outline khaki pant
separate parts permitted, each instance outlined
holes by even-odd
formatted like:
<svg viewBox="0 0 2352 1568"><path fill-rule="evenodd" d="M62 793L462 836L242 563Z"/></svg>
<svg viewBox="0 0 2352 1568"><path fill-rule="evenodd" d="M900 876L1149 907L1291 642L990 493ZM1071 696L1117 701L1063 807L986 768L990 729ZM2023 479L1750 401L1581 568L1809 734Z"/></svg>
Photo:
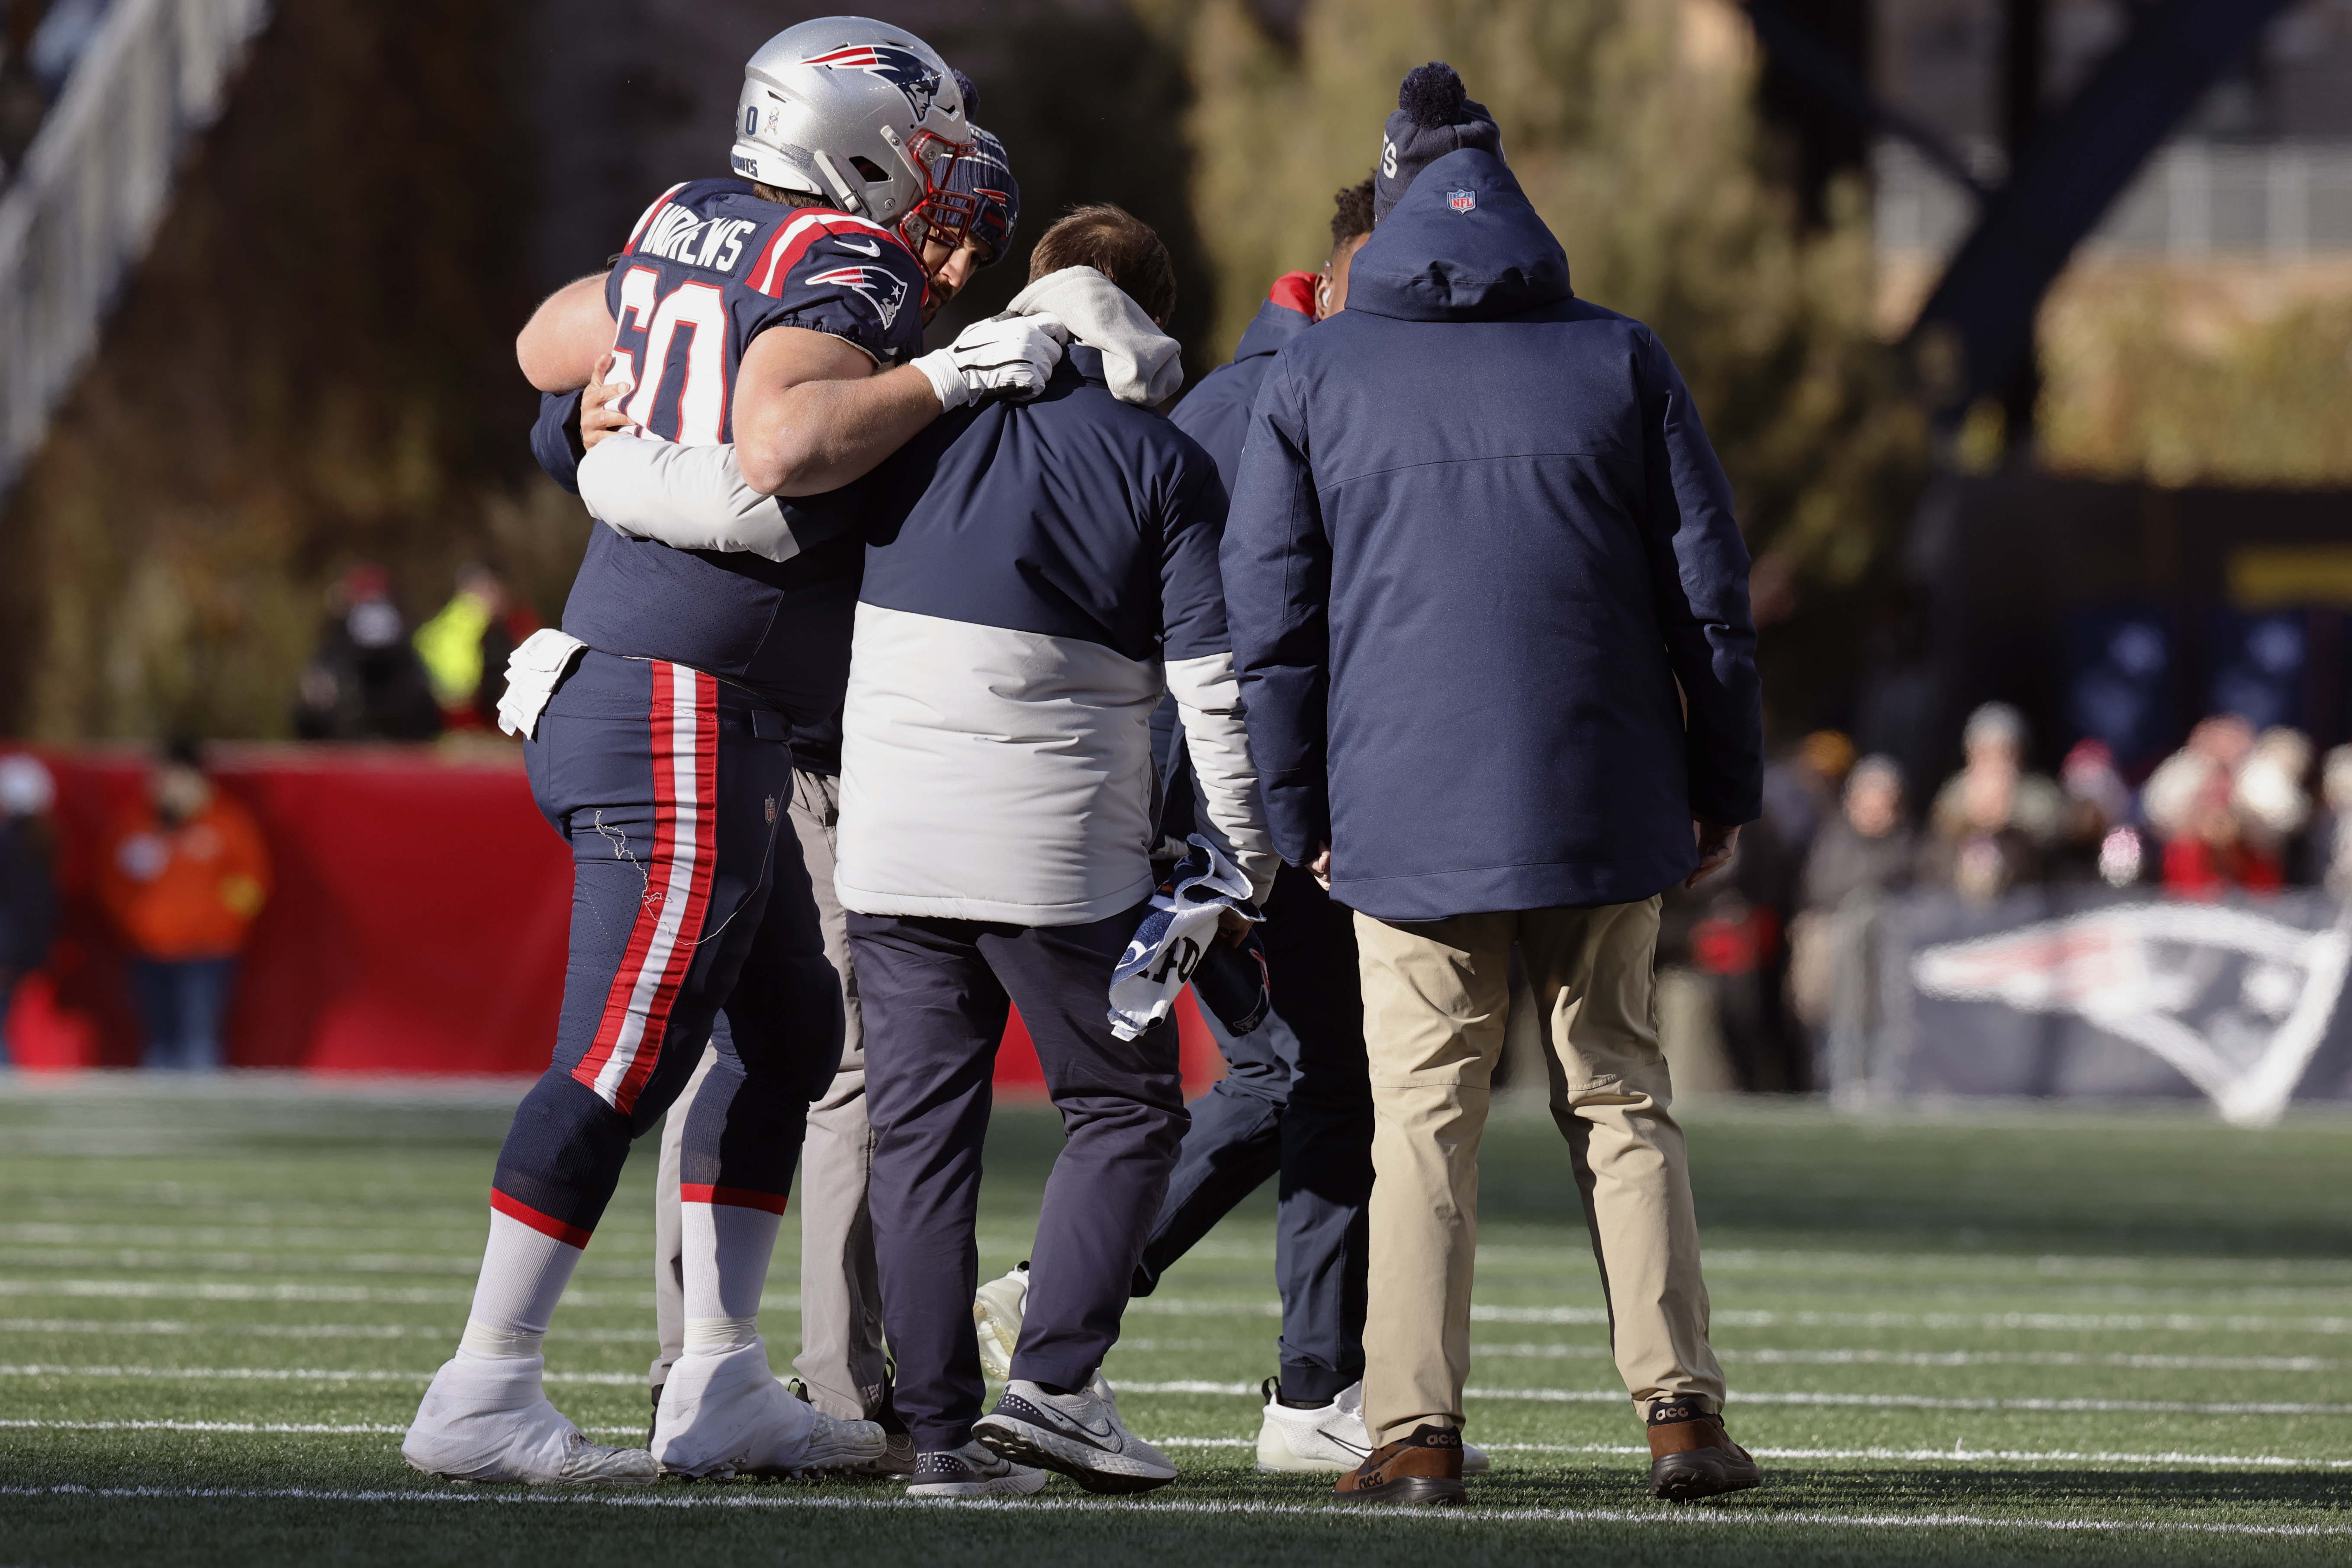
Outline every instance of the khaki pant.
<svg viewBox="0 0 2352 1568"><path fill-rule="evenodd" d="M802 1352L793 1363L815 1407L839 1419L867 1419L880 1407L886 1372L877 1268L867 1191L875 1139L867 1121L859 1000L848 953L844 914L834 890L834 843L837 811L837 779L796 769L791 816L816 895L827 956L844 980L845 1035L842 1062L824 1098L811 1105L794 1193L802 1227L801 1283ZM649 1381L657 1387L682 1350L684 1325L680 1236L680 1171L685 1110L717 1056L706 1047L701 1066L664 1126L656 1199L656 1314L661 1352L649 1370Z"/></svg>
<svg viewBox="0 0 2352 1568"><path fill-rule="evenodd" d="M1682 1132L1669 1113L1670 1084L1655 1026L1653 968L1660 900L1634 904L1468 915L1437 921L1391 924L1356 915L1375 1115L1364 1415L1381 1443L1398 1439L1423 1423L1459 1429L1467 1373L1478 1180L1476 1156L1489 1107L1492 1073L1505 1044L1511 947L1518 945L1535 996L1549 1009L1547 1058L1551 1110L1568 1142L1612 1317L1612 1343L1620 1373L1636 1404L1693 1395L1719 1411L1725 1383L1706 1338L1709 1317Z"/></svg>

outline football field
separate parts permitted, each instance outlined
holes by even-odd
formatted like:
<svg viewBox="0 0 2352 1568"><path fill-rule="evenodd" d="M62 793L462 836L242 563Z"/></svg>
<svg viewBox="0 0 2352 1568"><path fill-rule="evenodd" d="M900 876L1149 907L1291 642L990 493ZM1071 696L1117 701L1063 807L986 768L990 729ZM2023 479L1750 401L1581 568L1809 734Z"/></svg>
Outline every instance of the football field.
<svg viewBox="0 0 2352 1568"><path fill-rule="evenodd" d="M909 1504L885 1484L754 1482L602 1492L444 1485L409 1472L395 1446L425 1382L457 1338L486 1227L488 1169L518 1087L326 1090L291 1080L32 1082L0 1079L0 1563L696 1564L742 1562L1187 1564L2057 1563L2341 1563L2352 1560L2352 1119L2308 1116L2263 1134L2222 1128L2193 1111L1843 1115L1811 1106L1695 1105L1687 1110L1719 1346L1733 1384L1730 1429L1765 1465L1764 1489L1681 1508L1648 1499L1642 1434L1607 1355L1605 1316L1561 1144L1539 1105L1503 1109L1487 1139L1469 1436L1496 1456L1465 1510L1336 1510L1327 1478L1256 1476L1257 1384L1275 1370L1272 1191L1262 1192L1133 1310L1108 1368L1130 1425L1184 1467L1177 1485L1140 1500L1100 1500L1057 1479L1038 1497L990 1505ZM641 1146L549 1339L551 1396L605 1440L642 1440L651 1340L649 1144ZM984 1275L1022 1258L1058 1131L1048 1110L1000 1107L981 1232ZM763 1323L780 1372L796 1347L796 1224L787 1222Z"/></svg>

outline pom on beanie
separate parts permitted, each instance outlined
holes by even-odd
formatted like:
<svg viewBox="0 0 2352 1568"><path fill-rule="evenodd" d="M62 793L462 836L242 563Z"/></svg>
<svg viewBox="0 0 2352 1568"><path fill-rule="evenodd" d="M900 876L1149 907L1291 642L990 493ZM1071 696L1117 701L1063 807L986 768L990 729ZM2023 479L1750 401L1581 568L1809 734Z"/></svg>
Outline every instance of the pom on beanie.
<svg viewBox="0 0 2352 1568"><path fill-rule="evenodd" d="M1433 61L1412 69L1402 79L1397 105L1417 129L1433 130L1461 123L1467 92L1460 76L1449 64Z"/></svg>

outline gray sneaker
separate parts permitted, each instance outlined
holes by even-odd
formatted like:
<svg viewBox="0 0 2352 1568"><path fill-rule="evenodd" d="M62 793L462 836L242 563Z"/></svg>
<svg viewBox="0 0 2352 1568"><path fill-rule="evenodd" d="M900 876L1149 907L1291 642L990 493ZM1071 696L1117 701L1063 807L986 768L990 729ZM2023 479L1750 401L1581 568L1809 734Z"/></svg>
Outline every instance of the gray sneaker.
<svg viewBox="0 0 2352 1568"><path fill-rule="evenodd" d="M1154 1489L1175 1480L1178 1471L1161 1452L1124 1428L1110 1385L1097 1373L1087 1389L1065 1394L1051 1394L1029 1379L1010 1382L996 1409L974 1426L973 1438L1008 1459L1041 1466L1068 1476L1087 1490L1105 1493L1129 1493Z"/></svg>
<svg viewBox="0 0 2352 1568"><path fill-rule="evenodd" d="M911 1498L950 1499L1035 1494L1046 1482L1044 1470L1013 1464L974 1440L960 1449L922 1453L915 1458L906 1494Z"/></svg>

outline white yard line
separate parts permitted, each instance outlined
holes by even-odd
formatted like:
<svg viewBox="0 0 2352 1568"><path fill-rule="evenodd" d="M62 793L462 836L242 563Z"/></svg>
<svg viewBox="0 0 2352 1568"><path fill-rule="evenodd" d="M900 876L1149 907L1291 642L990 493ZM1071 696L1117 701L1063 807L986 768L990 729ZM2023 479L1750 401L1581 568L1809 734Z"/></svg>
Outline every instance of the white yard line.
<svg viewBox="0 0 2352 1568"><path fill-rule="evenodd" d="M1799 1460L1865 1460L1892 1462L1970 1464L2050 1463L2150 1467L2215 1466L2326 1471L2352 1469L2352 1459L2182 1452L2145 1453L2057 1450L2031 1450L1755 1447L1749 1451L1762 1458ZM334 1424L187 1420L54 1420L0 1418L0 1429L72 1431L171 1431L209 1434L397 1436L406 1432L403 1425L381 1423ZM1481 1445L1490 1453L1568 1454L1621 1457L1647 1456L1646 1446L1504 1442ZM1254 1449L1256 1440L1247 1437L1162 1436L1148 1439L1160 1448ZM583 1431L597 1436L643 1436L643 1425L585 1426Z"/></svg>
<svg viewBox="0 0 2352 1568"><path fill-rule="evenodd" d="M127 1321L43 1319L0 1319L0 1333L25 1333L164 1336L213 1335L310 1340L313 1339L413 1340L453 1342L458 1331L451 1325L257 1324L201 1322L180 1321ZM559 1338L583 1343L653 1343L657 1339L653 1328L636 1330L566 1328Z"/></svg>
<svg viewBox="0 0 2352 1568"><path fill-rule="evenodd" d="M2332 1371L2340 1363L2319 1357L2244 1357L2113 1353L1996 1352L1921 1352L1856 1348L1828 1348L1813 1350L1751 1350L1717 1348L1722 1361L1755 1364L1885 1364L1932 1368L1990 1365L2094 1367L2156 1371L2249 1371L2306 1373ZM1475 1356L1527 1359L1608 1360L1612 1352L1606 1344L1538 1343L1477 1344Z"/></svg>
<svg viewBox="0 0 2352 1568"><path fill-rule="evenodd" d="M470 1303L471 1288L384 1288L281 1284L265 1285L222 1282L162 1282L142 1280L0 1279L0 1296L187 1300L276 1301L420 1305ZM561 1303L571 1307L652 1309L656 1301L651 1290L633 1292L567 1289ZM798 1310L797 1295L771 1297L764 1305Z"/></svg>
<svg viewBox="0 0 2352 1568"><path fill-rule="evenodd" d="M2352 1314L2294 1317L2237 1314L1994 1312L1978 1313L1884 1311L1864 1312L1750 1310L1715 1311L1711 1320L1717 1328L1769 1328L1816 1327L2055 1331L2352 1333ZM1599 1308L1472 1306L1473 1321L1605 1327L1608 1313Z"/></svg>
<svg viewBox="0 0 2352 1568"><path fill-rule="evenodd" d="M1734 1395L1733 1405L1838 1405L2031 1413L2132 1413L2140 1414L2333 1415L2352 1415L2352 1404L2282 1402L2210 1402L2035 1397L1940 1397L1876 1393L1744 1391ZM0 1364L0 1377L67 1376L193 1381L423 1382L431 1379L432 1370L259 1368L163 1368L130 1365L26 1364ZM1472 1388L1465 1390L1467 1398L1543 1403L1624 1404L1628 1397L1621 1389ZM1178 1380L1122 1382L1117 1385L1125 1394L1259 1395L1259 1385L1250 1383ZM642 1374L632 1373L549 1372L543 1375L547 1383L623 1385L642 1383Z"/></svg>
<svg viewBox="0 0 2352 1568"><path fill-rule="evenodd" d="M130 1365L70 1365L34 1363L30 1364L0 1364L0 1377L66 1376L185 1381L354 1382L424 1384L432 1380L434 1370L257 1368L163 1368ZM547 1372L541 1375L547 1384L631 1385L645 1386L643 1373Z"/></svg>
<svg viewBox="0 0 2352 1568"><path fill-rule="evenodd" d="M696 1493L664 1489L629 1494L574 1491L372 1490L296 1488L103 1488L0 1486L0 1496L152 1500L277 1500L375 1504L415 1503L717 1509L867 1512L944 1510L983 1512L1219 1516L1368 1522L1377 1525L1423 1523L1434 1528L1468 1523L1601 1523L1689 1528L1975 1529L2266 1538L2328 1538L2352 1536L2352 1525L2252 1524L2121 1519L2056 1520L1958 1514L1843 1514L1772 1510L1750 1507L1617 1509L1353 1509L1337 1505L1233 1501L1102 1501L1066 1498L940 1500L891 1498Z"/></svg>
<svg viewBox="0 0 2352 1568"><path fill-rule="evenodd" d="M1755 1392L1741 1390L1731 1395L1732 1405L1764 1404L1803 1405L1887 1405L1906 1408L2056 1413L2081 1412L2215 1415L2352 1415L2352 1404L2158 1401L2088 1398L1985 1397L1981 1398L1917 1396L1897 1394L1824 1392ZM1628 1404L1623 1389L1472 1388L1464 1390L1467 1398L1561 1403ZM1121 1380L1113 1384L1121 1394L1259 1394L1258 1384L1191 1380L1155 1382Z"/></svg>

